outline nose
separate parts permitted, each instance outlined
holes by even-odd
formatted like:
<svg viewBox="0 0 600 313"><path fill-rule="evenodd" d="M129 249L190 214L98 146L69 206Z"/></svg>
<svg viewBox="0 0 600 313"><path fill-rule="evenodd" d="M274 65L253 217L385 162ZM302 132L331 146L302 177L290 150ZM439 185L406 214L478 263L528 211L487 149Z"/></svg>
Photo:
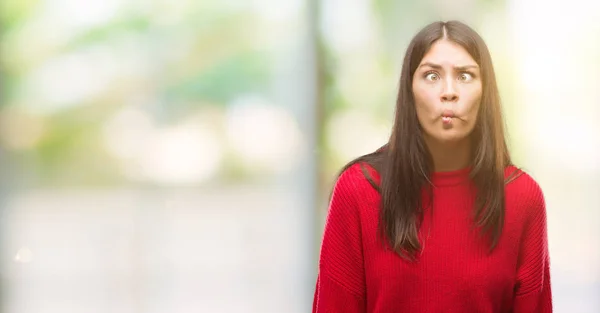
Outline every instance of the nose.
<svg viewBox="0 0 600 313"><path fill-rule="evenodd" d="M441 95L441 100L444 102L453 102L458 100L458 95L455 85L454 87L454 82L450 80L449 80L444 84L444 88Z"/></svg>

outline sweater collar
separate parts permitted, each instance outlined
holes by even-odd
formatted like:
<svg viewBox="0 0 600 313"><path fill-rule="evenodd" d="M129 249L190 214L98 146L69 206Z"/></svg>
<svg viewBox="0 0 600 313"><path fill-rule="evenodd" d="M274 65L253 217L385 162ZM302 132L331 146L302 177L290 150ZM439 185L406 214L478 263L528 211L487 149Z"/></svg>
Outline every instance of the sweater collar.
<svg viewBox="0 0 600 313"><path fill-rule="evenodd" d="M469 181L471 168L470 166L465 168L457 170L440 172L433 172L431 175L431 181L435 187L443 186L449 186L461 184Z"/></svg>

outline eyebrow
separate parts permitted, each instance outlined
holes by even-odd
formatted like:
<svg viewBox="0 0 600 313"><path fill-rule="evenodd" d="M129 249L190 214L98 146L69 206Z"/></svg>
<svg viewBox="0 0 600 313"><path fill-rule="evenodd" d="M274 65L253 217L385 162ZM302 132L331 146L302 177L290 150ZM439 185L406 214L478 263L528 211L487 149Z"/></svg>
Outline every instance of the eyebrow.
<svg viewBox="0 0 600 313"><path fill-rule="evenodd" d="M454 69L459 71L463 71L468 69L471 68L478 68L478 66L476 65L465 65L461 66L455 66ZM427 66L436 69L442 69L442 66L440 65L428 62L425 62L419 66L419 68L422 67Z"/></svg>

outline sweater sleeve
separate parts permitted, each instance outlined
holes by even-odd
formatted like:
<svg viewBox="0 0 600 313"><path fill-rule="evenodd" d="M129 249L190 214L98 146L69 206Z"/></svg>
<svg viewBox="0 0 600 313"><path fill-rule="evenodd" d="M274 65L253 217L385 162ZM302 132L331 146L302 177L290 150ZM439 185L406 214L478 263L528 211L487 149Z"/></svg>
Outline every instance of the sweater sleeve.
<svg viewBox="0 0 600 313"><path fill-rule="evenodd" d="M542 192L537 184L533 183L528 197L523 197L531 199L525 206L526 214L526 220L524 226L523 237L521 241L517 271L517 280L515 288L515 297L513 309L513 313L548 313L552 312L552 298L550 274L550 262L548 246L547 225L545 202Z"/></svg>
<svg viewBox="0 0 600 313"><path fill-rule="evenodd" d="M319 263L319 270L313 303L313 313L358 313L365 312L365 283L360 219L356 199L356 187L360 173L355 166L345 171L337 180L332 193L324 228Z"/></svg>

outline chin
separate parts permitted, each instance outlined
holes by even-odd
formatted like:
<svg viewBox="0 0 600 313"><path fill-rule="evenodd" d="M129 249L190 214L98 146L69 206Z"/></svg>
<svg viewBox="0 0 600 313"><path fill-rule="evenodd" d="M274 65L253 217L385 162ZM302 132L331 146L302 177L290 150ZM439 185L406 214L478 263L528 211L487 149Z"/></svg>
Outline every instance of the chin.
<svg viewBox="0 0 600 313"><path fill-rule="evenodd" d="M465 140L469 137L467 133L458 132L452 131L444 131L444 132L437 134L433 137L436 141L444 143L456 143L461 142Z"/></svg>

